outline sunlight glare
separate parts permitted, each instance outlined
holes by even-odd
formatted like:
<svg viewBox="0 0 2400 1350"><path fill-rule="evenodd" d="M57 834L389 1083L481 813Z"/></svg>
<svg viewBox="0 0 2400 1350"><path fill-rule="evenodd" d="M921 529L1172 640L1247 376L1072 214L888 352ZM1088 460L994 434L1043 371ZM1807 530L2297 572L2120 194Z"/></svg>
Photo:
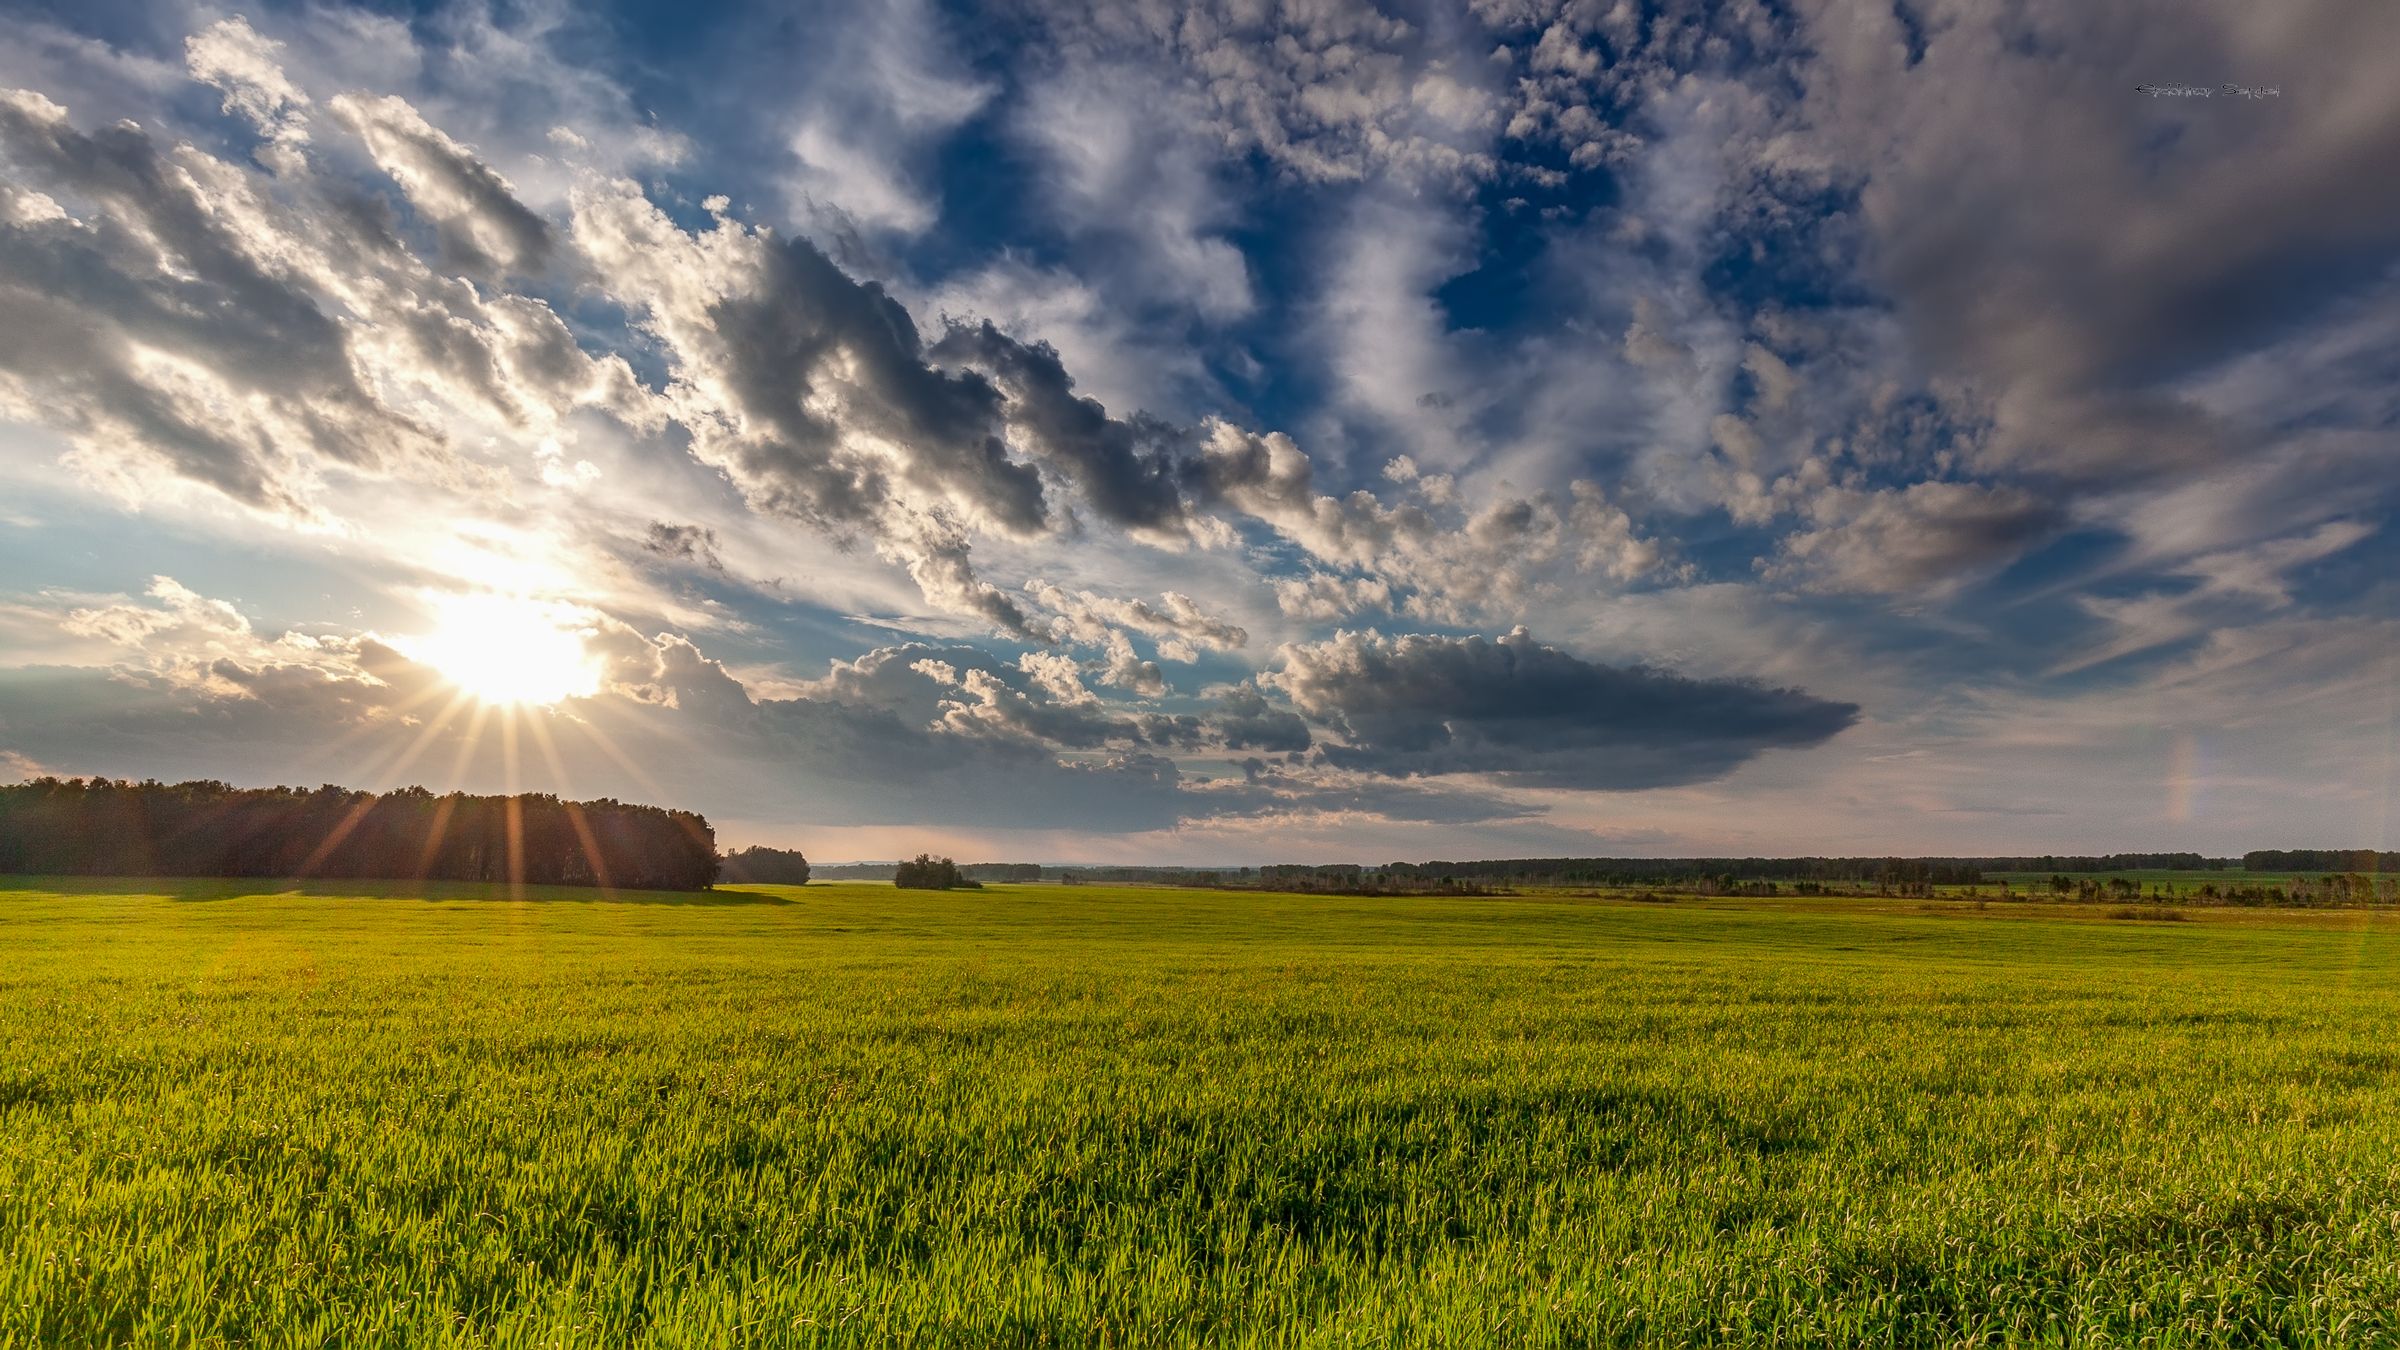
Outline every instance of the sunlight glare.
<svg viewBox="0 0 2400 1350"><path fill-rule="evenodd" d="M412 659L429 667L483 704L544 705L597 693L600 681L599 665L585 646L579 614L573 607L519 596L487 594L441 596L434 602L435 626L426 635L397 644Z"/></svg>

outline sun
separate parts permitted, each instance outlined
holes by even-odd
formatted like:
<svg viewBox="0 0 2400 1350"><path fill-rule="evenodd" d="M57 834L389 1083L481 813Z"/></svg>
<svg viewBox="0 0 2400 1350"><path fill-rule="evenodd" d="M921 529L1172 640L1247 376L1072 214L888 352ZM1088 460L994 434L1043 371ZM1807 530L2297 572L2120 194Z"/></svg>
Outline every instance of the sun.
<svg viewBox="0 0 2400 1350"><path fill-rule="evenodd" d="M433 601L435 623L430 633L395 644L412 659L432 669L482 703L504 705L547 705L596 693L600 683L599 665L585 645L579 612L571 606L519 596L487 593L442 595Z"/></svg>

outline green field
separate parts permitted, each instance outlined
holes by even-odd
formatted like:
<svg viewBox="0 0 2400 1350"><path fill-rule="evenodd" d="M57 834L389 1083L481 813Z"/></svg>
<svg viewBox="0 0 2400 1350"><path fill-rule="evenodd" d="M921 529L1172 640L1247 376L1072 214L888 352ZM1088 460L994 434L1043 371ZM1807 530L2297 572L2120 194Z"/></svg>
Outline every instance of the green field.
<svg viewBox="0 0 2400 1350"><path fill-rule="evenodd" d="M854 883L676 898L557 892L516 903L471 888L18 881L0 886L0 1345L1472 1344L2355 1345L2400 1342L2400 916L2194 910L2188 923L2131 922L2067 905L1771 900L1648 904L1560 897L1372 899L1041 886L941 895Z"/></svg>

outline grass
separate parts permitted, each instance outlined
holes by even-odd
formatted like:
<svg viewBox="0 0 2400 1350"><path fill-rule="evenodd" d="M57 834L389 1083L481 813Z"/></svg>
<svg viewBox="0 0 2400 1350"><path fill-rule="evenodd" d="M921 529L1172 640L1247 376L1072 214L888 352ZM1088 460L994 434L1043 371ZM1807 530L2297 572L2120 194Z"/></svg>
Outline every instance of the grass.
<svg viewBox="0 0 2400 1350"><path fill-rule="evenodd" d="M682 897L545 893L519 904L478 889L0 880L0 1345L1458 1344L2357 1345L2400 1340L2400 917L2196 910L2188 923L2113 922L2108 908L1931 902L1353 898L1083 887L999 887L948 896L848 883Z"/></svg>

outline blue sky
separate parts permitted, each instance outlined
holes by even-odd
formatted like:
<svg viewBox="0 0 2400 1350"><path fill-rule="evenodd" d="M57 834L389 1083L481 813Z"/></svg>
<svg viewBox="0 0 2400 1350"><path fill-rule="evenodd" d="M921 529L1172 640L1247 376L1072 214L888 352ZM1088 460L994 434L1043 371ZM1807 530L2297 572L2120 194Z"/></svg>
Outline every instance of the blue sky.
<svg viewBox="0 0 2400 1350"><path fill-rule="evenodd" d="M2400 33L2386 5L1790 4L1317 3L1205 5L0 4L0 770L618 794L703 809L729 841L795 844L826 860L940 848L976 857L1185 862L1597 853L1961 853L2387 845L2395 822L2394 421L2400 410L2400 92L2377 67Z"/></svg>

